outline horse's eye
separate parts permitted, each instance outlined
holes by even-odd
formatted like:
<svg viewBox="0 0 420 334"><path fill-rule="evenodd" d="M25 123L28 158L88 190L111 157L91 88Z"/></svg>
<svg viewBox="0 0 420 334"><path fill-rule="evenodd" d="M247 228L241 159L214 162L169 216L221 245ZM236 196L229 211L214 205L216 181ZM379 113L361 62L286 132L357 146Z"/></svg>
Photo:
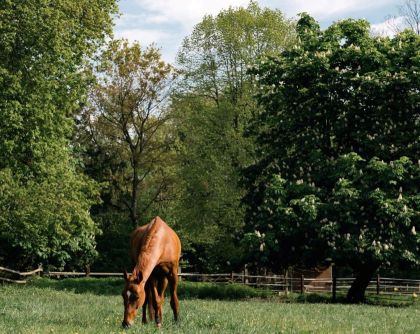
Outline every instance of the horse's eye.
<svg viewBox="0 0 420 334"><path fill-rule="evenodd" d="M130 297L130 301L136 301L139 297L137 295L133 294L131 294Z"/></svg>

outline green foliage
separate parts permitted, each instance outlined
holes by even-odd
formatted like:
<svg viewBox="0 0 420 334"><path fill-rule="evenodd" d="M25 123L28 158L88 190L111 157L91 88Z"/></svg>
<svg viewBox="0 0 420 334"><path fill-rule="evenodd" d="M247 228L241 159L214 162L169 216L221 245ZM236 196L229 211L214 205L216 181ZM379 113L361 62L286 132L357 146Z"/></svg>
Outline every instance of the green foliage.
<svg viewBox="0 0 420 334"><path fill-rule="evenodd" d="M418 266L420 239L417 233L420 227L419 201L420 167L418 162L420 121L418 110L419 98L419 37L408 31L393 38L371 38L367 21L345 20L334 24L322 33L312 18L304 14L297 25L300 43L291 50L283 52L280 57L269 57L260 61L252 71L259 80L258 101L264 109L253 129L258 137L259 162L246 170L249 189L246 199L249 206L248 216L249 220L247 243L253 246L253 253L264 255L268 266L279 267L298 263L313 264L324 260L351 266L357 273L368 268L374 272L379 265L394 265L402 261Z"/></svg>
<svg viewBox="0 0 420 334"><path fill-rule="evenodd" d="M2 1L0 5L0 118L0 186L3 190L1 197L0 241L2 245L0 260L14 267L23 266L33 266L39 263L62 267L66 264L79 266L90 262L95 254L94 236L98 231L89 216L90 206L97 201L97 188L92 182L79 173L69 142L73 128L73 116L84 100L89 77L83 69L85 62L92 57L97 48L111 31L112 14L116 11L115 0L103 0L92 5L89 1L72 1L60 0L53 3L49 1Z"/></svg>
<svg viewBox="0 0 420 334"><path fill-rule="evenodd" d="M187 252L186 257L195 270L226 270L236 267L240 264L241 250L238 246L238 237L243 229L244 212L241 202L244 192L243 186L239 185L241 168L252 161L253 143L251 138L245 138L243 133L253 112L255 113L255 103L252 97L254 90L252 76L247 73L247 68L262 54L279 52L291 44L294 40L293 24L284 18L280 11L261 7L255 2L250 2L248 7L231 8L222 11L216 16L206 16L185 39L178 56L178 61L181 77L172 105L175 128L177 132L177 174L179 182L177 186L177 199L173 206L172 215L186 236L183 241Z"/></svg>
<svg viewBox="0 0 420 334"><path fill-rule="evenodd" d="M234 238L241 230L243 222L243 211L239 205L243 192L238 186L238 169L232 166L232 158L235 150L232 146L234 139L231 130L231 124L226 118L230 117L222 112L216 107L197 98L192 97L189 101L185 98L176 102L178 112L182 110L183 114L181 121L177 126L179 138L177 145L178 178L177 189L181 193L174 204L174 215L177 227L183 237L183 248L187 253L184 258L196 266L194 270L220 270L222 266L229 266L226 262L240 259L240 250L234 243Z"/></svg>
<svg viewBox="0 0 420 334"><path fill-rule="evenodd" d="M92 204L97 203L98 190L96 184L84 177L71 170L57 171L57 175L52 175L40 182L36 180L31 180L22 184L21 180L13 177L10 169L3 169L0 173L0 191L2 195L0 199L0 227L2 248L0 254L4 259L5 263L18 267L34 266L40 263L62 268L66 265L70 267L81 267L87 263L91 263L96 254L94 237L99 231L90 217L89 210Z"/></svg>
<svg viewBox="0 0 420 334"><path fill-rule="evenodd" d="M185 78L183 83L188 91L193 91L197 95L209 98L217 103L222 99L226 99L243 110L250 101L250 83L247 68L259 57L265 53L274 54L293 44L295 35L292 23L286 19L281 11L260 7L257 2L251 1L247 7L230 8L222 11L216 16L205 16L201 22L195 26L191 35L185 38L177 59ZM238 114L239 119L247 115Z"/></svg>
<svg viewBox="0 0 420 334"><path fill-rule="evenodd" d="M3 1L0 6L0 51L0 108L2 116L0 123L1 153L2 157L0 167L10 167L22 171L25 175L44 172L41 165L51 140L64 146L72 127L72 115L77 108L85 91L82 84L85 74L80 68L86 58L91 56L107 34L111 33L111 15L116 9L115 0L102 0L94 5L85 0L77 2L62 0L53 3L45 1Z"/></svg>

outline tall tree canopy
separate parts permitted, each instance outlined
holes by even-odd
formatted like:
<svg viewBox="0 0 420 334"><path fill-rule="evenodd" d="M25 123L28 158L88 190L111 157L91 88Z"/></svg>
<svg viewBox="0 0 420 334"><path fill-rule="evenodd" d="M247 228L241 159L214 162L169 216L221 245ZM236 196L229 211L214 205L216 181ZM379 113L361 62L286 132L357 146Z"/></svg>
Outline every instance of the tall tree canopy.
<svg viewBox="0 0 420 334"><path fill-rule="evenodd" d="M163 214L161 205L165 200L167 191L172 185L171 173L167 172L172 160L173 135L168 129L169 114L168 101L176 75L174 68L162 60L159 50L152 45L143 50L137 42L131 45L125 40L113 40L101 55L100 60L95 68L96 84L92 87L88 106L83 111L80 118L78 142L87 148L84 157L87 173L97 181L104 183L102 194L103 204L95 210L95 219L107 230L101 238L99 246L107 256L109 249L107 243L112 242L116 249L120 249L127 253L129 234L139 224L148 222L158 209ZM119 254L123 259L127 257L123 254Z"/></svg>
<svg viewBox="0 0 420 334"><path fill-rule="evenodd" d="M83 69L86 60L90 58L112 30L112 16L117 10L115 0L103 0L92 2L83 0L75 2L67 0L17 1L6 0L0 3L0 183L1 190L0 207L0 260L15 266L43 263L62 267L66 264L80 265L89 262L95 254L94 234L98 231L89 214L90 205L97 200L97 189L94 183L79 173L69 143L73 128L73 116L83 102L85 96L88 77Z"/></svg>
<svg viewBox="0 0 420 334"><path fill-rule="evenodd" d="M229 268L226 261L240 257L236 237L243 227L243 210L240 205L243 189L239 185L240 169L252 161L252 139L243 137L243 132L252 114L256 109L252 96L254 89L251 77L247 72L247 68L263 53L277 53L289 46L294 40L294 25L286 19L280 11L259 7L256 2L250 2L247 8L231 8L222 11L216 16L205 16L185 40L178 55L178 65L182 76L178 90L173 100L176 129L178 133L179 192L174 215L177 221L190 231L191 241L195 250L193 262L201 258L208 259L207 264L196 269L214 269Z"/></svg>
<svg viewBox="0 0 420 334"><path fill-rule="evenodd" d="M247 170L248 190L248 233L245 238L266 265L273 268L297 263L314 264L327 260L340 265L349 265L354 271L356 279L348 294L349 301L362 301L367 284L379 266L391 266L402 260L419 266L420 191L420 153L419 75L420 65L419 36L407 30L393 38L372 38L369 34L369 24L365 21L343 20L322 31L310 15L303 14L297 25L300 43L291 50L285 51L278 57L270 57L260 61L253 71L259 82L258 100L264 111L254 125L258 138L258 162Z"/></svg>

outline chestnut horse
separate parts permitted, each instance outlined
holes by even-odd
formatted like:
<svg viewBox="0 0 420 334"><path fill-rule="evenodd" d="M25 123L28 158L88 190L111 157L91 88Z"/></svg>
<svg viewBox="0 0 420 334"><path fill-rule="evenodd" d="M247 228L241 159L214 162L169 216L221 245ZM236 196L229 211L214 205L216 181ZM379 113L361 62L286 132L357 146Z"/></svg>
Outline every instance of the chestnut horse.
<svg viewBox="0 0 420 334"><path fill-rule="evenodd" d="M142 306L142 322L147 323L146 312L147 303L148 305L150 318L155 320L158 327L161 327L162 315L162 308L164 300L164 292L169 282L171 298L171 306L174 315L174 319L178 321L179 309L179 303L177 295L178 274L179 262L181 251L181 243L176 233L159 217L155 217L149 224L137 228L133 233L131 237L131 253L133 261L135 265L131 275L124 273L125 285L122 295L124 300L124 319L122 323L123 327L128 327L133 323L139 307Z"/></svg>

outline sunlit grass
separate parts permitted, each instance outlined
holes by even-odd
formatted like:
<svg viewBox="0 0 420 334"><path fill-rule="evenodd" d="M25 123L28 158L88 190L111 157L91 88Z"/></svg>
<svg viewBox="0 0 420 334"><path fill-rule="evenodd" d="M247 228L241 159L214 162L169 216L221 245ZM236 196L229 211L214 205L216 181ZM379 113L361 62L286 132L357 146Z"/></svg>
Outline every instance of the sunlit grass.
<svg viewBox="0 0 420 334"><path fill-rule="evenodd" d="M407 307L394 308L381 306L314 303L286 303L278 299L223 300L185 299L181 300L181 319L179 323L174 323L168 299L165 304L163 328L159 333L420 333L420 308L418 303ZM158 333L152 322L144 327L137 318L135 325L127 331L123 331L120 325L122 318L122 299L119 295L122 285L122 280L89 280L48 282L44 280L27 286L0 285L0 333Z"/></svg>

